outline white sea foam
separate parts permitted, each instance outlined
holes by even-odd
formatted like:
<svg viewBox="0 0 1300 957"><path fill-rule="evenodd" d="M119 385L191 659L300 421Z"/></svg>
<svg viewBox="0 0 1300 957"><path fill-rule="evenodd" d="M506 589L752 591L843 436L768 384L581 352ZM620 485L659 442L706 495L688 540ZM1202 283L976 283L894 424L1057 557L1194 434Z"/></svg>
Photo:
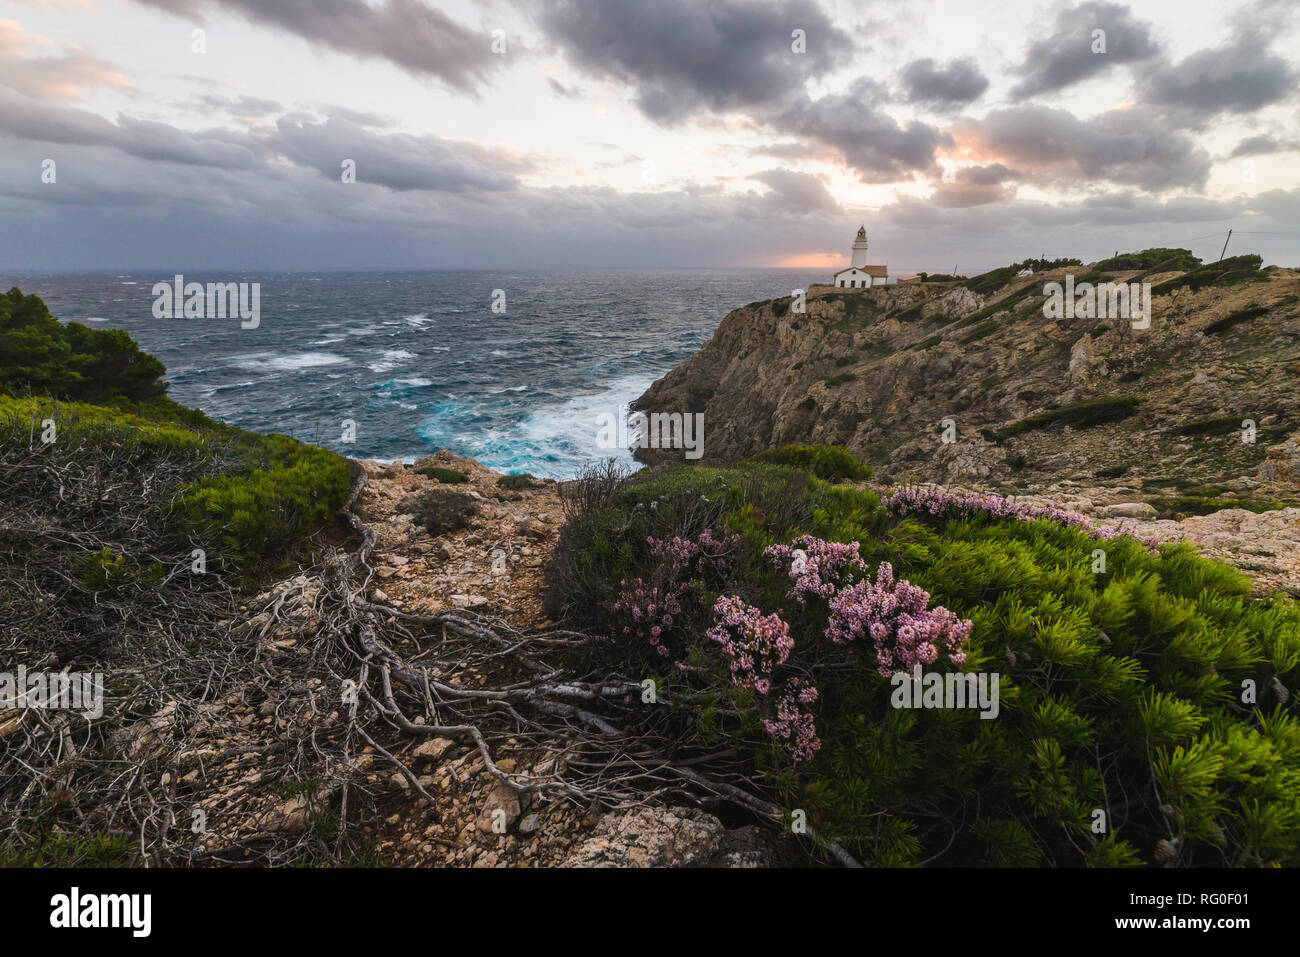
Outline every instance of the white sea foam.
<svg viewBox="0 0 1300 957"><path fill-rule="evenodd" d="M309 352L287 355L276 355L272 353L258 353L233 357L232 362L238 368L254 371L295 371L310 368L340 364L348 361L345 357L326 352Z"/></svg>

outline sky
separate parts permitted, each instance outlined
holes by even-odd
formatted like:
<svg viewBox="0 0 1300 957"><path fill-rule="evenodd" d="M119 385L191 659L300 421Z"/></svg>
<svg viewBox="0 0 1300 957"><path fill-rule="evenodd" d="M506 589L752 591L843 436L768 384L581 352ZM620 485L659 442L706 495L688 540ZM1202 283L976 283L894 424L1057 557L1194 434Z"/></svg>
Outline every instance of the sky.
<svg viewBox="0 0 1300 957"><path fill-rule="evenodd" d="M1228 253L1258 252L1268 264L1300 266L1300 15L1292 0L1143 0L1134 3L941 0L496 0L0 0L0 271L491 269L729 267L843 268L858 225L867 226L870 262L888 264L891 273L981 271L1032 256L1077 256L1085 262L1147 246L1182 246L1213 260L1233 228Z"/></svg>

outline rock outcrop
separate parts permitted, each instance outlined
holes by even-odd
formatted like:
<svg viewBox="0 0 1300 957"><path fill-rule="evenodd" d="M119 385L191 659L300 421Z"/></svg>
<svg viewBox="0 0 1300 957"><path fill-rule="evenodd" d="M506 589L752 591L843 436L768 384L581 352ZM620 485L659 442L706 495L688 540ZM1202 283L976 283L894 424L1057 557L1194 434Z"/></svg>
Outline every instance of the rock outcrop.
<svg viewBox="0 0 1300 957"><path fill-rule="evenodd" d="M651 386L633 406L641 412L704 413L704 464L720 464L788 443L840 444L876 468L884 481L971 481L1002 488L1122 474L1130 481L1171 479L1194 485L1246 478L1252 483L1294 483L1300 471L1295 435L1300 423L1300 275L1275 268L1268 279L1153 297L1150 328L1138 330L1123 318L1045 318L1043 284L1064 279L1062 270L1013 280L986 299L959 284L902 284L859 291L824 291L808 297L805 312L794 314L790 297L751 304L729 313L702 349ZM637 458L651 464L683 459L680 450L638 449ZM1116 273L1116 283L1138 278L1132 273ZM1157 284L1168 274L1142 277Z"/></svg>

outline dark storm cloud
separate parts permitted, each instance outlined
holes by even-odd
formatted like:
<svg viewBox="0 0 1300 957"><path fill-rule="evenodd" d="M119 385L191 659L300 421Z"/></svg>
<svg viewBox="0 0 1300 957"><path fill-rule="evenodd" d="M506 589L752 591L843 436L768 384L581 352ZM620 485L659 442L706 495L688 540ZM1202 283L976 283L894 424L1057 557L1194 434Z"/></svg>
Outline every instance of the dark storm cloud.
<svg viewBox="0 0 1300 957"><path fill-rule="evenodd" d="M479 87L504 59L491 53L491 36L459 24L440 11L419 0L388 0L375 6L360 0L137 0L182 16L197 17L218 8L235 11L251 20L284 29L314 43L357 56L383 58L412 73L436 76L455 89L471 92Z"/></svg>
<svg viewBox="0 0 1300 957"><path fill-rule="evenodd" d="M1269 52L1264 37L1245 32L1239 34L1221 47L1201 50L1174 64L1159 62L1142 76L1139 85L1145 102L1161 107L1173 117L1193 128L1203 127L1210 119L1222 113L1247 114L1292 97L1300 77L1287 61Z"/></svg>
<svg viewBox="0 0 1300 957"><path fill-rule="evenodd" d="M902 70L901 79L905 89L905 99L909 102L941 106L954 106L967 104L979 98L989 86L989 81L980 71L973 60L968 58L954 61L943 67L938 66L933 59L926 58L913 61Z"/></svg>
<svg viewBox="0 0 1300 957"><path fill-rule="evenodd" d="M805 81L837 67L837 59L853 49L849 38L810 0L747 2L739 0L647 0L625 3L598 0L548 0L532 5L539 25L574 66L594 75L614 79L633 87L638 108L648 117L663 124L677 123L700 111L748 111L780 104L801 91ZM806 53L792 52L792 32L798 28L806 32Z"/></svg>
<svg viewBox="0 0 1300 957"><path fill-rule="evenodd" d="M532 169L527 161L473 144L446 140L437 137L377 133L349 121L332 118L321 123L283 117L276 123L276 131L266 143L293 162L318 170L324 177L339 180L344 159L354 160L358 182L376 183L398 191L417 190L456 192L471 190L500 191L517 187L516 173Z"/></svg>
<svg viewBox="0 0 1300 957"><path fill-rule="evenodd" d="M1002 162L1019 171L1027 183L1080 188L1100 180L1152 190L1164 190L1176 187L1204 187L1210 168L1210 156L1194 140L1142 109L1113 110L1084 121L1067 111L1038 106L1026 105L991 112L981 120L966 119L953 124L952 131L959 145L988 161Z"/></svg>
<svg viewBox="0 0 1300 957"><path fill-rule="evenodd" d="M1018 72L1023 78L1012 91L1013 98L1023 99L1043 93L1054 92L1101 73L1115 65L1140 61L1152 57L1158 50L1149 25L1134 19L1130 10L1119 3L1088 2L1058 11L1052 35L1030 44ZM1105 31L1105 53L1093 53L1093 30Z"/></svg>
<svg viewBox="0 0 1300 957"><path fill-rule="evenodd" d="M932 126L914 120L903 127L876 105L887 100L883 88L872 80L858 79L844 94L831 94L815 100L805 97L770 120L771 124L785 133L800 136L832 148L844 163L855 171L863 182L890 182L911 177L913 172L933 169L935 149L951 142L945 133Z"/></svg>

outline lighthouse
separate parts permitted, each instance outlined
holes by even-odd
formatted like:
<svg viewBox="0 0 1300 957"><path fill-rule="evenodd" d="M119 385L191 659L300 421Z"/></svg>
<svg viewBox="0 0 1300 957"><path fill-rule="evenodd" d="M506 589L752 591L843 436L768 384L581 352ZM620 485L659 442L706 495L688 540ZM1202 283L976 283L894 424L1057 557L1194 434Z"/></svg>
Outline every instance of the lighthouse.
<svg viewBox="0 0 1300 957"><path fill-rule="evenodd" d="M875 285L887 284L887 265L871 265L867 263L868 240L864 224L857 233L852 245L851 262L849 267L836 273L833 278L833 285L839 288L865 288Z"/></svg>
<svg viewBox="0 0 1300 957"><path fill-rule="evenodd" d="M868 240L865 230L865 226L861 226L856 236L852 249L851 268L863 268L867 263Z"/></svg>

